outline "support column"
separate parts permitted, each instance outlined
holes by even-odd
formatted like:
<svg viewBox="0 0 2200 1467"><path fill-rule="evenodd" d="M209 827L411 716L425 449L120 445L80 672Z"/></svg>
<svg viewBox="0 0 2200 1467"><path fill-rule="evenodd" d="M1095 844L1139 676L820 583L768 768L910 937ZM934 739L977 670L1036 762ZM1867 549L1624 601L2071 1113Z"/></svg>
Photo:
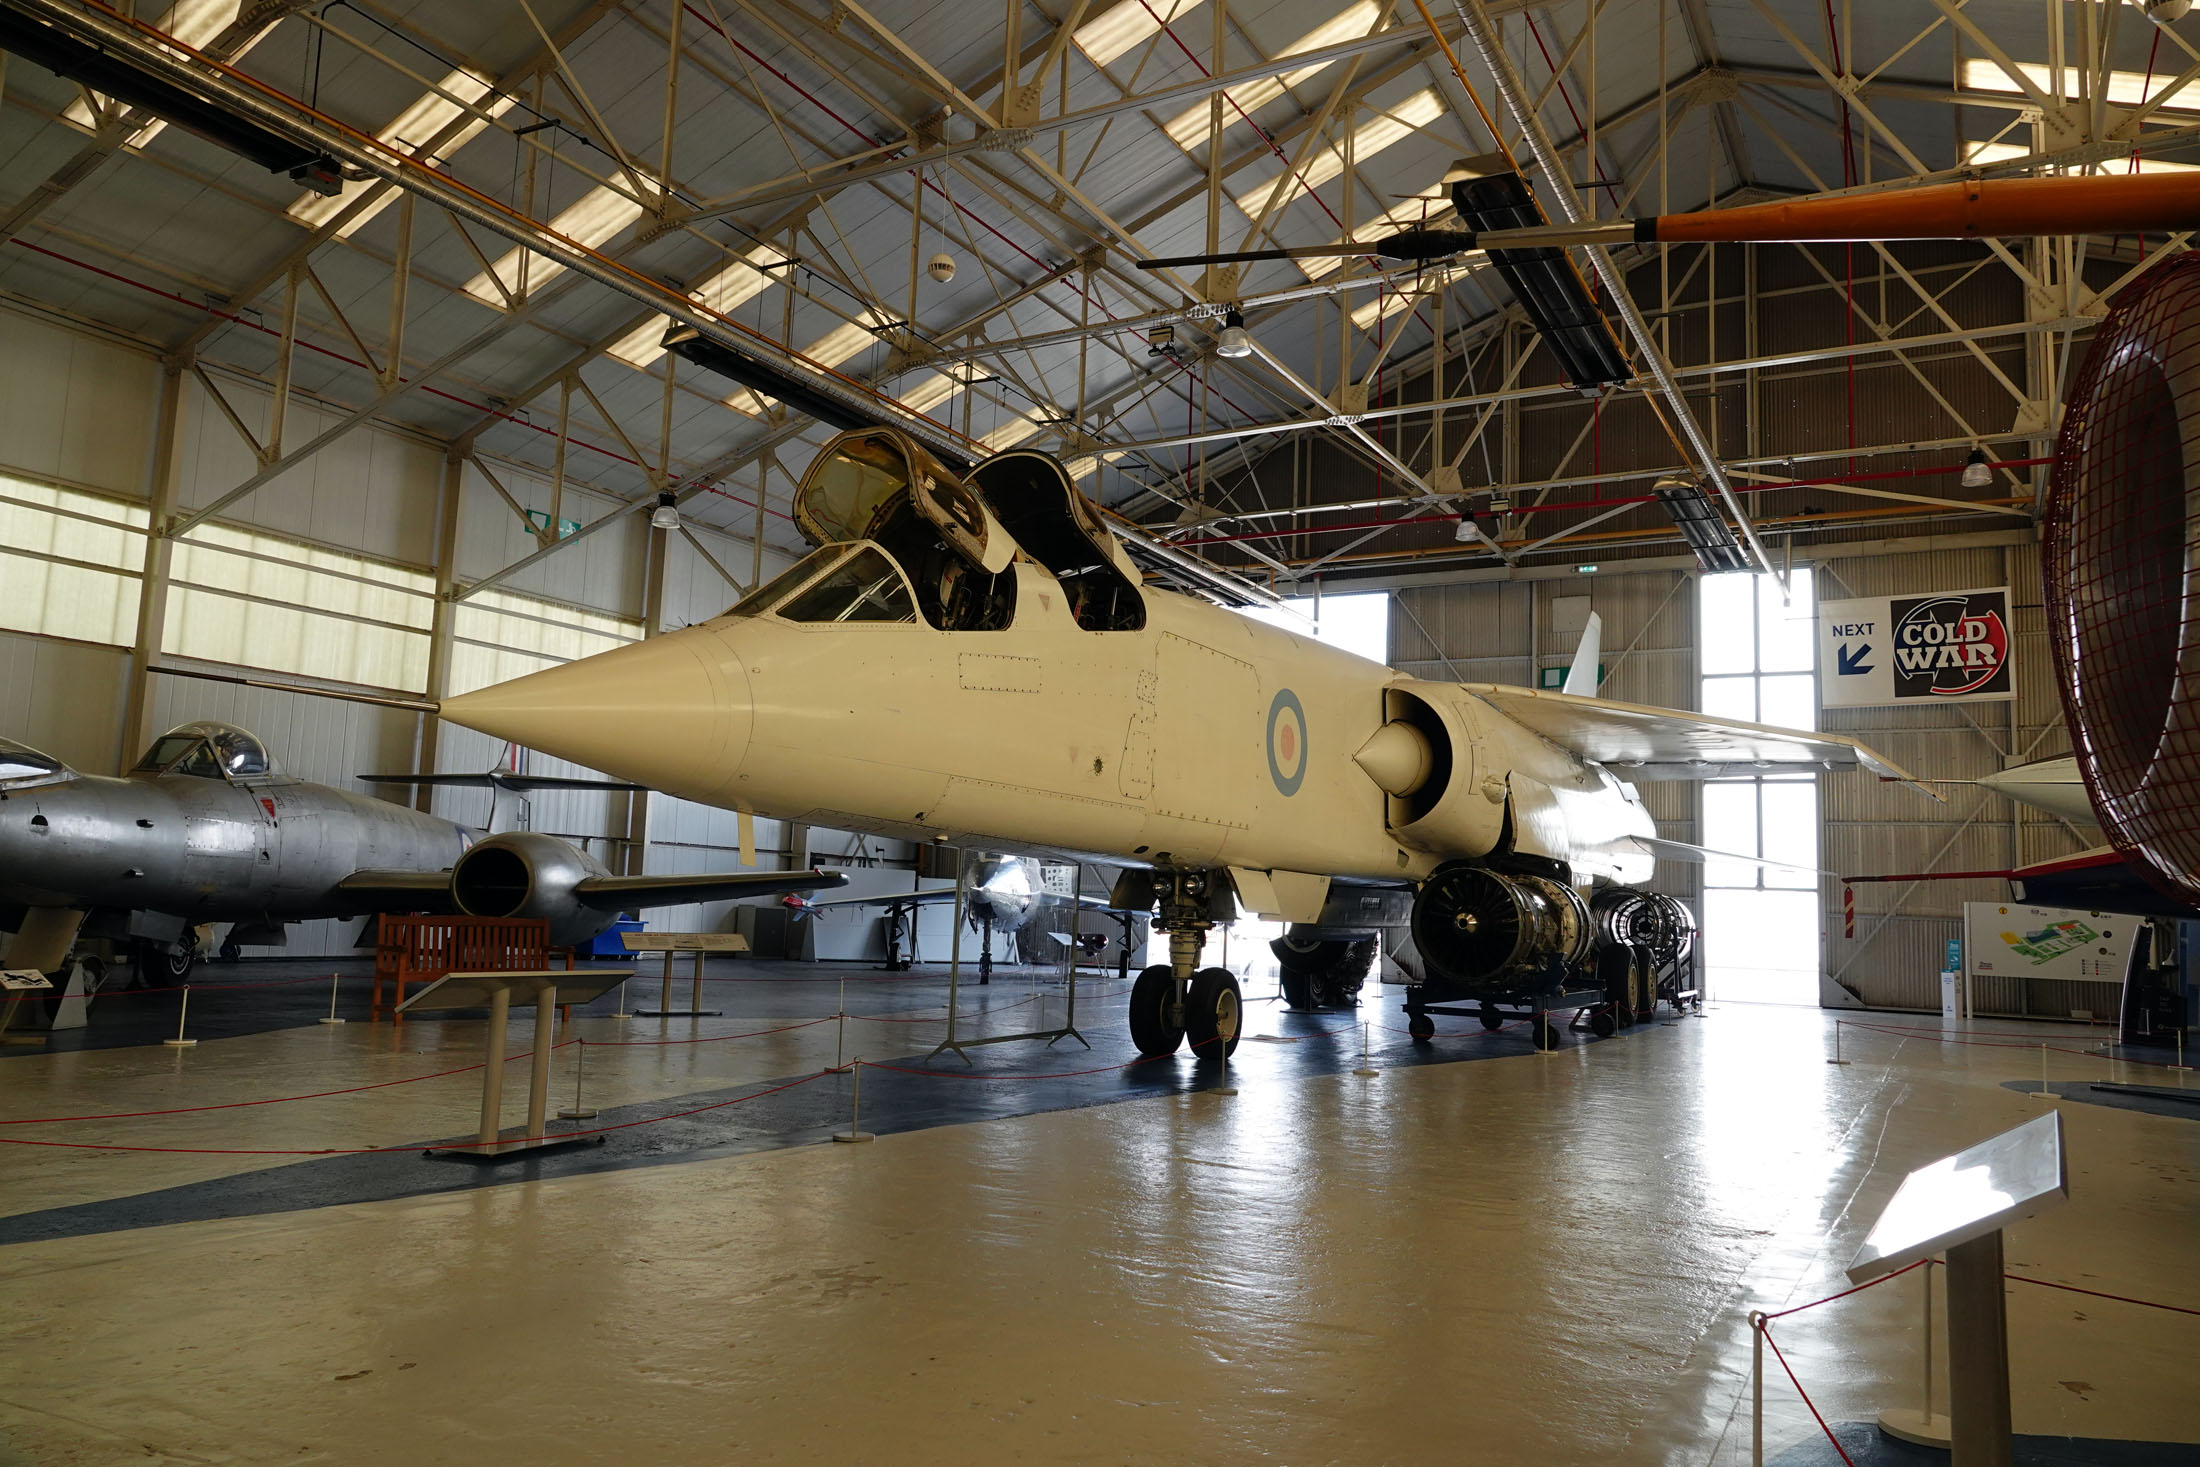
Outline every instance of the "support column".
<svg viewBox="0 0 2200 1467"><path fill-rule="evenodd" d="M455 449L447 453L439 504L440 526L437 543L436 590L432 613L426 699L435 704L448 695L456 601L458 547L465 462ZM432 712L424 714L416 755L415 772L423 775L437 771L441 729L440 716ZM432 792L427 786L415 786L414 807L425 812L431 808Z"/></svg>
<svg viewBox="0 0 2200 1467"><path fill-rule="evenodd" d="M148 679L164 640L173 540L165 531L177 498L176 458L182 427L182 380L186 363L176 360L164 362L150 483L148 487L149 525L141 571L137 623L127 683L126 709L115 767L120 770L152 741L152 691Z"/></svg>

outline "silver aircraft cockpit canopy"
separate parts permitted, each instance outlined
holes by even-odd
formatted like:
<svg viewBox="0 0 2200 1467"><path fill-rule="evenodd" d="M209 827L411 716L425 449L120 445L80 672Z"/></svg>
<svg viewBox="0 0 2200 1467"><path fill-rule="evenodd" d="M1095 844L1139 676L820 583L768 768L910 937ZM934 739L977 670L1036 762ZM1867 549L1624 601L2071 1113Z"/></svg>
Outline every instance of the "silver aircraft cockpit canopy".
<svg viewBox="0 0 2200 1467"><path fill-rule="evenodd" d="M214 721L195 721L178 726L158 737L130 772L134 775L176 774L213 779L252 780L279 777L282 771L258 737L235 725Z"/></svg>
<svg viewBox="0 0 2200 1467"><path fill-rule="evenodd" d="M74 777L74 773L61 761L19 742L0 737L0 791L10 791L57 783Z"/></svg>

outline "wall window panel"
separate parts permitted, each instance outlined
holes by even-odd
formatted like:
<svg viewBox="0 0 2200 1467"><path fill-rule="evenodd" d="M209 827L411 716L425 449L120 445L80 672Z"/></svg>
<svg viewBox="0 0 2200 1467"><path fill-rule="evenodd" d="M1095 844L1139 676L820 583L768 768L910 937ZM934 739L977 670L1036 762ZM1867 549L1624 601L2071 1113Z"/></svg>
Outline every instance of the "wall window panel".
<svg viewBox="0 0 2200 1467"><path fill-rule="evenodd" d="M134 641L148 512L144 506L0 475L0 628L127 647Z"/></svg>

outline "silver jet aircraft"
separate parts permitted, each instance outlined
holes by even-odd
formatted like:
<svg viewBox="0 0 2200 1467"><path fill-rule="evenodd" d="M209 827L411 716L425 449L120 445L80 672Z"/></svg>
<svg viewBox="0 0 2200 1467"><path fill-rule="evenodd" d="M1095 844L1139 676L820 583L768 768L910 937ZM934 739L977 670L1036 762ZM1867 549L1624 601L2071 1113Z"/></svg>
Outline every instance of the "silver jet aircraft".
<svg viewBox="0 0 2200 1467"><path fill-rule="evenodd" d="M1143 972L1130 995L1130 1031L1143 1053L1168 1054L1188 1037L1205 1058L1227 1053L1239 1035L1240 992L1227 970L1199 966L1206 931L1243 909L1291 924L1278 950L1288 975L1339 963L1378 932L1407 976L1406 1007L1419 1034L1437 1002L1519 1003L1535 1014L1538 1040L1555 1043L1545 1011L1593 962L1597 936L1586 896L1647 881L1656 857L1702 857L1699 849L1660 839L1629 778L1698 778L1784 766L1855 766L1907 781L1907 774L1852 739L1508 686L1422 681L1194 598L1149 586L1053 457L1033 451L1002 452L957 475L901 431L872 427L832 439L805 475L791 508L815 552L712 621L445 701L442 715L459 723L699 802L915 840L1054 853L1126 866L1117 904L1155 907L1171 960Z"/></svg>
<svg viewBox="0 0 2200 1467"><path fill-rule="evenodd" d="M197 721L164 733L124 778L86 775L21 744L0 739L0 924L15 930L5 965L48 972L61 967L80 933L135 943L142 961L163 962L174 977L189 971L200 925L229 921L247 941L280 942L282 923L389 911L547 918L551 946L577 945L608 929L623 910L839 887L846 878L814 872L614 876L594 857L557 837L533 831L490 834L437 816L288 776L254 735L226 723ZM502 774L489 781L505 788L599 783ZM429 782L485 781L475 776L427 776Z"/></svg>

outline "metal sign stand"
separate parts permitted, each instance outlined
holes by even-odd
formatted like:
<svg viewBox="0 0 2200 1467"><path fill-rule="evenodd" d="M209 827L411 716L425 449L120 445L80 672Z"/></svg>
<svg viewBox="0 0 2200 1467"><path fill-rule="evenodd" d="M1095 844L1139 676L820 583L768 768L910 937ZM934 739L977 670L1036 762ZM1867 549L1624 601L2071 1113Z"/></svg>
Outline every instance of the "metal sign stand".
<svg viewBox="0 0 2200 1467"><path fill-rule="evenodd" d="M1062 1027L975 1038L962 1038L958 1032L959 980L962 922L968 865L965 857L959 865L953 955L951 960L948 1029L945 1037L926 1058L928 1062L944 1052L952 1051L974 1067L974 1062L966 1051L972 1048L1023 1040L1046 1040L1049 1047L1063 1037L1074 1037L1089 1050L1092 1046L1075 1026L1076 967L1074 945L1071 951L1067 1010Z"/></svg>

